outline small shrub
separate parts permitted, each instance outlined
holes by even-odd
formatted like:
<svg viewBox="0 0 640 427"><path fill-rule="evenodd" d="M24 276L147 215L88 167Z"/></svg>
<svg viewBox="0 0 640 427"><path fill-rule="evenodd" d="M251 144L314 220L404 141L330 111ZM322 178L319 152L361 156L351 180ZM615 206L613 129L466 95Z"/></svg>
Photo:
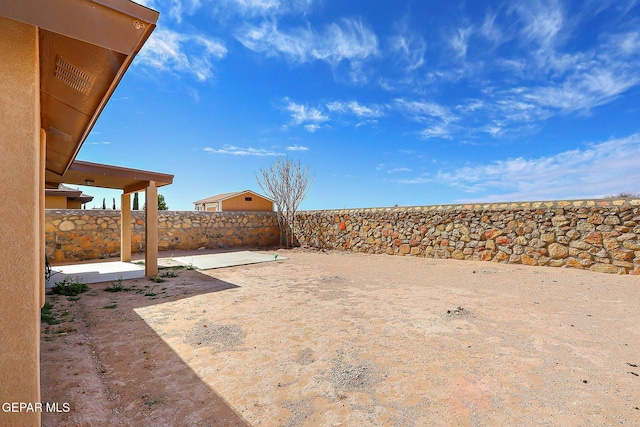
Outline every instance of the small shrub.
<svg viewBox="0 0 640 427"><path fill-rule="evenodd" d="M115 309L117 306L117 304L115 303L113 304L104 306L103 309Z"/></svg>
<svg viewBox="0 0 640 427"><path fill-rule="evenodd" d="M148 296L151 297L158 295L157 294L153 292L155 288L155 286L153 286L144 293L144 296Z"/></svg>
<svg viewBox="0 0 640 427"><path fill-rule="evenodd" d="M163 395L151 395L147 393L146 393L142 395L142 398L145 404L150 407L155 405L158 404L166 404L168 401L167 397Z"/></svg>
<svg viewBox="0 0 640 427"><path fill-rule="evenodd" d="M162 283L166 281L161 277L159 276L151 276L153 277L149 277L149 281L150 280L155 283Z"/></svg>
<svg viewBox="0 0 640 427"><path fill-rule="evenodd" d="M66 299L71 302L76 301L77 301L81 298L78 296L71 296Z"/></svg>
<svg viewBox="0 0 640 427"><path fill-rule="evenodd" d="M74 277L72 278L68 277L63 280L55 283L55 284L51 289L51 293L60 295L69 296L76 296L80 294L89 290L89 286L84 283L80 282L78 278Z"/></svg>
<svg viewBox="0 0 640 427"><path fill-rule="evenodd" d="M160 277L167 278L173 278L178 277L179 274L174 270L165 270L160 273Z"/></svg>
<svg viewBox="0 0 640 427"><path fill-rule="evenodd" d="M104 291L109 292L126 292L131 290L131 288L127 287L125 287L123 283L122 278L119 278L117 282L112 282L103 289Z"/></svg>
<svg viewBox="0 0 640 427"><path fill-rule="evenodd" d="M50 325L57 324L61 322L55 318L51 312L52 304L49 302L45 302L44 306L41 309L41 322L45 322Z"/></svg>

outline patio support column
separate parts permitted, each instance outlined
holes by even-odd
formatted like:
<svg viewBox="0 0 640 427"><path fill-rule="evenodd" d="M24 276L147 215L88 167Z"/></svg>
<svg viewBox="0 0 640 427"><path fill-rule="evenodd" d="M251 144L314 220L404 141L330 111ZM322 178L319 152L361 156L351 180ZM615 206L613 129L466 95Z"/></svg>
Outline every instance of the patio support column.
<svg viewBox="0 0 640 427"><path fill-rule="evenodd" d="M43 175L41 153L45 139L41 136L38 31L35 27L5 18L0 16L0 130L0 156L2 163L0 170L0 193L3 197L0 206L0 251L2 258L0 265L0 324L2 328L0 335L0 402L40 402L40 316L44 255L42 244L43 223L42 184ZM0 410L0 426L40 426L40 412L12 412Z"/></svg>
<svg viewBox="0 0 640 427"><path fill-rule="evenodd" d="M156 276L158 273L158 193L155 181L150 181L145 193L146 210L145 211L145 275L148 277Z"/></svg>
<svg viewBox="0 0 640 427"><path fill-rule="evenodd" d="M121 197L121 240L120 244L121 262L131 262L131 236L132 232L131 221L131 212L130 193L123 193Z"/></svg>

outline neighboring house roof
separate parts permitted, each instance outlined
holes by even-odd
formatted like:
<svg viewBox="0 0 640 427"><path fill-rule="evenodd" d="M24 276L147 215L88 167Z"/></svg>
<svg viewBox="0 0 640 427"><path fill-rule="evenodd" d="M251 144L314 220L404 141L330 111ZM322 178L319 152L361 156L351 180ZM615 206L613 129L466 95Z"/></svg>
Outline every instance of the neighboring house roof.
<svg viewBox="0 0 640 427"><path fill-rule="evenodd" d="M224 193L220 194L207 198L193 202L195 204L204 204L218 202L246 193L250 193L254 195L273 202L273 200L263 195L261 195L250 190L246 190L242 191L228 193Z"/></svg>
<svg viewBox="0 0 640 427"><path fill-rule="evenodd" d="M93 196L88 195L81 192L81 190L68 187L62 184L57 187L59 188L49 189L45 189L45 196L62 196L67 198L68 200L77 201L81 203L87 203L93 200Z"/></svg>

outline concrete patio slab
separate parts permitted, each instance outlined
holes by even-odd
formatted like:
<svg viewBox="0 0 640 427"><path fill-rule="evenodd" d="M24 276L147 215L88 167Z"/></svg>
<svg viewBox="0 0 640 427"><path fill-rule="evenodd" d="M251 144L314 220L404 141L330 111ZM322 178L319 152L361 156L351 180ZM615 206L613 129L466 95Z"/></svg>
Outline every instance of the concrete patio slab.
<svg viewBox="0 0 640 427"><path fill-rule="evenodd" d="M87 263L57 266L52 267L52 276L46 283L46 288L51 288L56 283L62 281L67 278L75 278L84 283L97 283L122 279L124 280L144 277L145 273L144 265L140 265L124 262L102 262L100 263Z"/></svg>
<svg viewBox="0 0 640 427"><path fill-rule="evenodd" d="M284 260L286 257L277 256L248 251L238 251L232 252L187 256L164 258L159 259L158 262L160 267L192 266L198 269L204 270L259 263Z"/></svg>
<svg viewBox="0 0 640 427"><path fill-rule="evenodd" d="M111 281L121 279L123 280L141 278L145 276L144 261L139 259L136 264L125 262L117 262L113 261L92 263L82 263L56 266L52 266L52 276L46 283L46 288L52 288L56 283L68 278L75 278L87 284ZM180 267L191 266L197 269L204 270L284 260L288 258L279 256L248 251L230 252L160 258L158 264L160 268Z"/></svg>

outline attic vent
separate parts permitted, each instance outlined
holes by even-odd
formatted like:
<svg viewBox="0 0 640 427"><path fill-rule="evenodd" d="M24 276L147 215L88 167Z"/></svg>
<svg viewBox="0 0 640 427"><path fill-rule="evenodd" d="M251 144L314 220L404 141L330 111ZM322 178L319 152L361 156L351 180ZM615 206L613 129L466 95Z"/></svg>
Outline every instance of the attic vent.
<svg viewBox="0 0 640 427"><path fill-rule="evenodd" d="M49 134L53 136L55 136L67 142L71 141L71 135L64 132L52 126L50 126L49 130Z"/></svg>
<svg viewBox="0 0 640 427"><path fill-rule="evenodd" d="M90 85L92 77L91 75L68 63L64 60L60 56L56 57L55 77L79 92L86 93Z"/></svg>

